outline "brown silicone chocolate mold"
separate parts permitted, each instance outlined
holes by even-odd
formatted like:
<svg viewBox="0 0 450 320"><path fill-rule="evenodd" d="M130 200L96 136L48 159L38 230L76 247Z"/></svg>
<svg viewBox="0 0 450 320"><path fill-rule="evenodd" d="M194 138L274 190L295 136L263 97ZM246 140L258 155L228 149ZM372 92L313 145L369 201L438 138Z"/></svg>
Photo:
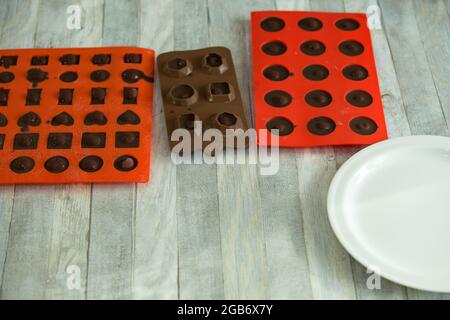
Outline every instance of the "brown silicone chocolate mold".
<svg viewBox="0 0 450 320"><path fill-rule="evenodd" d="M243 109L241 96L230 50L224 47L211 47L197 50L170 52L159 55L157 61L169 138L174 130L180 128L189 130L193 135L194 121L201 121L203 130L211 128L218 129L225 133L227 129L241 129L246 130L248 127ZM273 78L275 82L287 75L282 66L274 66L265 73L267 78ZM290 103L289 99L283 96L279 97L275 93L274 97L269 97L277 104ZM273 31L281 26L275 21L268 21L264 23L264 27ZM276 43L272 48L269 44L267 50L274 53L284 51ZM172 147L179 142L170 142ZM131 165L131 159L126 161Z"/></svg>

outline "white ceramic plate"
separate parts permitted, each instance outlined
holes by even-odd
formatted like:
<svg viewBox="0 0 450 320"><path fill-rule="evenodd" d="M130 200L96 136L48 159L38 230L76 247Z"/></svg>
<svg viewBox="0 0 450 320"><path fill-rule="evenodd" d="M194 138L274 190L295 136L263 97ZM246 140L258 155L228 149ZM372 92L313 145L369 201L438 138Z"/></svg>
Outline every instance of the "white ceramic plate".
<svg viewBox="0 0 450 320"><path fill-rule="evenodd" d="M331 225L338 239L349 253L362 264L377 271L383 277L409 287L438 292L450 292L450 138L433 136L410 136L384 141L366 148L351 157L338 171L331 184L328 195L328 212Z"/></svg>

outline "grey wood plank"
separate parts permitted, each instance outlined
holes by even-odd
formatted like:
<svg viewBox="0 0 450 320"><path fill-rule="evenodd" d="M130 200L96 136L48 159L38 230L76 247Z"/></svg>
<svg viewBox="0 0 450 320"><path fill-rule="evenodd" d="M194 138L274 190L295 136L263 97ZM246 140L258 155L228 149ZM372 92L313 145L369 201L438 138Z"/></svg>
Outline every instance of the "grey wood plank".
<svg viewBox="0 0 450 320"><path fill-rule="evenodd" d="M176 169L170 158L161 96L159 92L158 82L156 81L154 91L155 96L152 114L153 132L151 168L151 178L150 183L137 185L137 196L136 215L134 221L135 236L134 245L133 284L133 299L178 299L178 259L176 201ZM152 48L158 53L172 49L174 40L174 21L173 17L174 1L162 0L151 1L141 0L140 39L139 46Z"/></svg>
<svg viewBox="0 0 450 320"><path fill-rule="evenodd" d="M412 134L425 134L448 135L448 130L441 107L436 88L433 82L433 79L418 28L412 1L380 1L384 20L385 29L391 50L404 103ZM444 298L444 295L415 290L408 288L407 292L408 298L413 299Z"/></svg>
<svg viewBox="0 0 450 320"><path fill-rule="evenodd" d="M9 237L7 245L7 250L4 260L3 280L0 295L1 299L23 299L42 298L44 294L47 272L48 243L50 234L51 217L46 214L47 209L52 207L52 188L42 187L17 186L12 207L11 219L9 229ZM2 26L1 44L2 48L10 48L33 47L38 8L38 2L29 3L25 1L8 1L3 4L5 19ZM12 195L12 187L4 187L6 192L4 196L7 204L8 193Z"/></svg>
<svg viewBox="0 0 450 320"><path fill-rule="evenodd" d="M47 213L53 217L52 234L49 246L49 261L47 285L45 295L45 299L84 299L86 295L88 237L90 217L91 185L86 184L57 186L54 190L54 203L53 210ZM95 46L101 41L103 10L103 0L90 1L86 0L77 1L66 0L62 1L40 2L39 17L53 17L53 19L39 19L35 39L35 47L62 47ZM82 11L82 28L78 30L70 30L66 28L67 8L71 5L78 5ZM68 289L67 284L68 275L67 271L69 266L80 267L81 289Z"/></svg>
<svg viewBox="0 0 450 320"><path fill-rule="evenodd" d="M435 1L424 1L415 1L415 15L421 38L429 66L432 74L435 87L437 91L444 118L447 124L447 128L449 128L450 118L450 81L449 77L450 69L450 22L449 15L446 9L446 4L443 0Z"/></svg>
<svg viewBox="0 0 450 320"><path fill-rule="evenodd" d="M133 223L135 217L136 195L136 184L94 184L92 190L90 237L88 271L88 286L87 297L93 299L105 299L109 298L120 299L132 297L134 236ZM109 0L104 3L103 34L102 44L106 46L119 45L135 45L139 42L140 23L139 19L140 5L138 0L127 1Z"/></svg>
<svg viewBox="0 0 450 320"><path fill-rule="evenodd" d="M261 208L264 220L264 234L267 258L268 280L268 297L272 299L312 299L312 292L303 229L303 225L299 195L298 176L295 150L284 149L279 152L279 170L276 174L267 176L259 174L258 178L261 201ZM310 1L275 1L273 8L269 1L266 9L291 10L308 10ZM252 82L249 90L252 90Z"/></svg>
<svg viewBox="0 0 450 320"><path fill-rule="evenodd" d="M217 177L221 240L223 261L225 298L251 298L255 299L268 297L268 280L264 233L264 217L262 211L259 190L258 175L256 166L248 164L242 165L230 165L217 165ZM210 22L209 35L210 45L224 45L231 49L242 94L243 102L247 109L247 119L252 123L250 104L250 71L249 17L250 12L274 7L274 1L241 1L238 6L230 6L228 1L208 1Z"/></svg>
<svg viewBox="0 0 450 320"><path fill-rule="evenodd" d="M417 25L414 12L413 3L410 1L398 0L400 1L379 1L382 11L385 30L390 47L405 107L412 134L425 134L448 135L448 130L434 83Z"/></svg>
<svg viewBox="0 0 450 320"><path fill-rule="evenodd" d="M399 87L388 43L383 28L371 30L372 41L383 104L389 137L393 137L405 135L410 135L409 125L407 120ZM381 290L375 289L370 290L367 286L366 282L368 278L372 273L367 273L367 268L358 263L356 260L352 259L352 266L356 290L358 299L405 299L406 295L405 288L389 281L385 279L381 279ZM378 6L377 0L345 0L345 8L347 12L360 12L365 13L369 5ZM337 162L340 166L348 157L341 157L337 154Z"/></svg>
<svg viewBox="0 0 450 320"><path fill-rule="evenodd" d="M224 299L224 292L220 230L218 209L216 165L200 164L179 164L177 168L177 209L178 231L179 261L179 286L180 298L191 298ZM197 1L193 0L185 1L177 0L174 11L175 35L174 50L184 50L205 47L209 45L208 20L208 1Z"/></svg>

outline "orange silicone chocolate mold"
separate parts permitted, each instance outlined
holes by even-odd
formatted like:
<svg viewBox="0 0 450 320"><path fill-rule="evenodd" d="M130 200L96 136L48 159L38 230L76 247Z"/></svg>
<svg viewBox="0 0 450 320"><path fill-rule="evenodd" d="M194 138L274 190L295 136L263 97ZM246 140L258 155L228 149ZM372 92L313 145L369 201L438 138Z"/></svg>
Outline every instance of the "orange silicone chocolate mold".
<svg viewBox="0 0 450 320"><path fill-rule="evenodd" d="M387 135L370 34L364 14L280 11L253 12L251 17L252 31L253 70L256 129L278 130L279 145L285 147L298 147L336 145L367 145L386 139Z"/></svg>
<svg viewBox="0 0 450 320"><path fill-rule="evenodd" d="M111 183L116 182L147 182L150 174L151 114L153 90L154 54L152 50L133 47L105 47L101 48L34 49L0 50L0 184L70 183L87 182Z"/></svg>

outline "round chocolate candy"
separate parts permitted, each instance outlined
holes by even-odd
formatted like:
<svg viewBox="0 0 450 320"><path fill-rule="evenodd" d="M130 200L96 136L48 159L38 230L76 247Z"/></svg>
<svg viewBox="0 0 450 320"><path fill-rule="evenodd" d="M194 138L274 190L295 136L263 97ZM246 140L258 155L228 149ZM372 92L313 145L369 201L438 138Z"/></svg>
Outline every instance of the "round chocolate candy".
<svg viewBox="0 0 450 320"><path fill-rule="evenodd" d="M126 69L122 74L122 80L128 83L135 83L139 81L144 75L142 71L135 69Z"/></svg>
<svg viewBox="0 0 450 320"><path fill-rule="evenodd" d="M335 130L336 126L335 122L331 119L326 117L318 117L309 121L307 127L310 132L316 135L327 135L331 133Z"/></svg>
<svg viewBox="0 0 450 320"><path fill-rule="evenodd" d="M332 99L331 95L327 92L323 90L316 90L309 92L305 97L305 101L310 105L314 107L324 107L330 104L332 100Z"/></svg>
<svg viewBox="0 0 450 320"><path fill-rule="evenodd" d="M93 71L90 76L91 80L95 82L102 82L107 80L108 78L109 80L110 75L109 71L105 70L95 70L97 71Z"/></svg>
<svg viewBox="0 0 450 320"><path fill-rule="evenodd" d="M266 127L271 133L276 134L279 136L284 136L289 135L293 131L295 127L291 121L285 118L281 117L275 117L277 118L273 118L266 123ZM278 133L277 133L273 130L278 130Z"/></svg>
<svg viewBox="0 0 450 320"><path fill-rule="evenodd" d="M274 107L285 107L289 105L292 101L292 98L290 94L284 91L280 90L273 90L275 91L271 91L264 96L264 99L266 103Z"/></svg>
<svg viewBox="0 0 450 320"><path fill-rule="evenodd" d="M355 56L359 55L364 52L364 47L360 42L353 40L343 41L339 46L339 50L344 54L350 56Z"/></svg>
<svg viewBox="0 0 450 320"><path fill-rule="evenodd" d="M310 65L304 68L303 71L303 76L308 79L314 81L318 81L326 79L329 75L329 72L327 68L321 65L316 64L314 65Z"/></svg>
<svg viewBox="0 0 450 320"><path fill-rule="evenodd" d="M346 67L345 67L342 72L345 77L351 80L358 81L365 80L368 76L368 70L363 67L359 65L351 65Z"/></svg>
<svg viewBox="0 0 450 320"><path fill-rule="evenodd" d="M78 79L78 75L77 72L72 71L68 71L63 73L60 75L60 80L64 82L72 82L77 80Z"/></svg>
<svg viewBox="0 0 450 320"><path fill-rule="evenodd" d="M283 66L279 65L273 65L268 67L263 71L263 75L268 79L274 81L281 81L287 78L290 74L288 70L288 69Z"/></svg>
<svg viewBox="0 0 450 320"><path fill-rule="evenodd" d="M359 117L352 119L350 122L350 127L354 132L359 134L362 135L370 135L376 132L378 128L378 127L374 121L368 118L364 117Z"/></svg>
<svg viewBox="0 0 450 320"><path fill-rule="evenodd" d="M51 158L50 158L46 161L44 165L46 169L47 170L52 173L60 173L66 171L69 166L69 161L64 157L60 156L56 156Z"/></svg>
<svg viewBox="0 0 450 320"><path fill-rule="evenodd" d="M136 168L138 163L138 161L134 157L126 155L127 156L121 156L115 160L114 165L114 166L117 170L127 172L132 170Z"/></svg>
<svg viewBox="0 0 450 320"><path fill-rule="evenodd" d="M281 55L287 51L287 48L285 44L279 41L273 41L267 43L262 46L262 51L267 54L270 55L274 56Z"/></svg>
<svg viewBox="0 0 450 320"><path fill-rule="evenodd" d="M21 173L26 173L30 171L34 168L35 164L34 160L33 159L29 157L23 156L24 157L19 157L13 160L10 164L10 169L16 173L23 174Z"/></svg>
<svg viewBox="0 0 450 320"><path fill-rule="evenodd" d="M357 20L349 19L341 19L336 22L335 25L338 28L345 31L352 31L358 29L360 26L359 22L355 21Z"/></svg>
<svg viewBox="0 0 450 320"><path fill-rule="evenodd" d="M1 72L0 75L0 83L8 83L14 80L15 77L13 73L9 72Z"/></svg>
<svg viewBox="0 0 450 320"><path fill-rule="evenodd" d="M321 29L323 25L321 21L319 19L311 17L310 17L302 19L298 22L298 26L302 29L308 31L316 31Z"/></svg>
<svg viewBox="0 0 450 320"><path fill-rule="evenodd" d="M317 56L323 54L325 51L325 46L322 42L315 40L311 40L303 43L300 47L301 51L307 55L313 56Z"/></svg>
<svg viewBox="0 0 450 320"><path fill-rule="evenodd" d="M369 106L372 102L373 100L370 94L365 91L361 90L354 90L347 94L346 97L347 102L354 106L361 107L365 107Z"/></svg>
<svg viewBox="0 0 450 320"><path fill-rule="evenodd" d="M79 166L83 171L90 172L95 172L101 169L103 165L103 161L100 157L96 156L87 156L80 161Z"/></svg>
<svg viewBox="0 0 450 320"><path fill-rule="evenodd" d="M270 17L263 20L260 25L263 30L270 32L274 32L282 30L285 26L285 22L281 19L276 17Z"/></svg>

